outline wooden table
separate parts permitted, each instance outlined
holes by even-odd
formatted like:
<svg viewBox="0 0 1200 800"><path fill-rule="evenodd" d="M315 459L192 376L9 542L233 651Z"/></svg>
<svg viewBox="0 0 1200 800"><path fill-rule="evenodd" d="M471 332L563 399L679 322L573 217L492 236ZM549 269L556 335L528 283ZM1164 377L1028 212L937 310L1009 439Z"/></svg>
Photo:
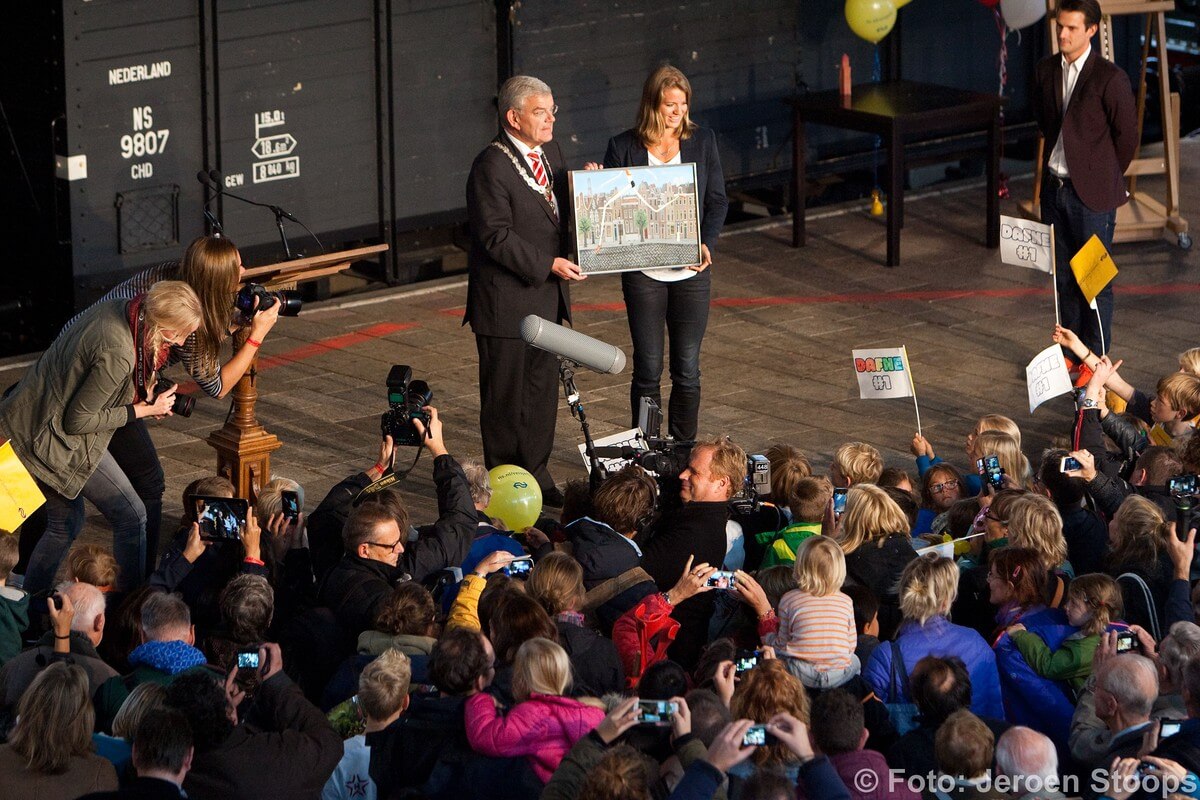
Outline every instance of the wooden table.
<svg viewBox="0 0 1200 800"><path fill-rule="evenodd" d="M999 248L999 209L998 200L1001 96L904 80L854 86L850 97L844 97L836 90L811 93L789 100L793 108L793 137L794 145L791 196L793 211L793 248L805 245L806 122L878 135L887 149L889 167L885 189L887 197L887 266L897 266L900 259L900 232L903 222L904 145L950 133L987 132L987 180L986 241L989 248ZM979 149L968 147L963 152Z"/></svg>

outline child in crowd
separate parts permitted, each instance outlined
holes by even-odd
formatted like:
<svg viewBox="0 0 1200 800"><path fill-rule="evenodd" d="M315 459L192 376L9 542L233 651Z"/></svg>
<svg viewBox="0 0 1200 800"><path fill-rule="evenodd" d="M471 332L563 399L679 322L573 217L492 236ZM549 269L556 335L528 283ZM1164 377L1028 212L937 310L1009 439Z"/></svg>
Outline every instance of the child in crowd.
<svg viewBox="0 0 1200 800"><path fill-rule="evenodd" d="M844 488L861 483L877 484L885 467L881 454L874 446L861 442L849 442L840 446L835 453L830 472L830 477L834 486Z"/></svg>
<svg viewBox="0 0 1200 800"><path fill-rule="evenodd" d="M359 679L358 705L366 719L365 733L350 737L344 741L344 755L321 792L321 800L347 800L354 797L376 797L376 787L369 773L371 747L366 744L365 735L381 731L396 721L407 707L412 673L409 658L398 650L389 649L365 667Z"/></svg>
<svg viewBox="0 0 1200 800"><path fill-rule="evenodd" d="M796 550L803 541L814 535L820 535L822 520L833 494L833 487L829 480L823 477L808 477L798 481L788 501L792 522L778 533L764 555L761 566L765 568L778 565L793 565L796 559Z"/></svg>
<svg viewBox="0 0 1200 800"><path fill-rule="evenodd" d="M975 469L976 461L980 456L976 455L976 441L980 434L987 431L997 431L1005 433L1014 438L1019 450L1021 441L1021 434L1019 428L1013 420L1005 416L997 414L988 414L981 417L966 438L965 451L969 459L969 468L962 476L964 497L978 495L982 489L982 481ZM922 477L934 465L942 463L942 459L935 454L932 446L924 436L918 433L914 437L911 444L911 450L916 459L918 472Z"/></svg>
<svg viewBox="0 0 1200 800"><path fill-rule="evenodd" d="M861 664L866 664L874 650L880 643L878 636L879 632L879 600L868 587L853 585L845 587L843 591L852 600L857 638L855 653Z"/></svg>
<svg viewBox="0 0 1200 800"><path fill-rule="evenodd" d="M72 547L67 556L67 575L69 580L91 584L107 595L111 592L117 581L118 567L115 557L104 547L94 544L77 544Z"/></svg>
<svg viewBox="0 0 1200 800"><path fill-rule="evenodd" d="M19 537L15 534L0 530L0 665L18 654L22 648L21 633L28 627L29 617L29 595L20 589L7 585L8 578L19 559Z"/></svg>
<svg viewBox="0 0 1200 800"><path fill-rule="evenodd" d="M1066 592L1067 601L1064 608L1070 624L1080 629L1065 639L1057 650L1052 651L1038 635L1028 631L1019 623L1009 627L1008 632L1027 663L1040 676L1054 680L1066 680L1076 692L1081 689L1091 674L1093 657L1101 636L1123 613L1122 594L1116 581L1107 575L1097 573L1081 576L1071 582Z"/></svg>
<svg viewBox="0 0 1200 800"><path fill-rule="evenodd" d="M937 516L948 511L953 504L963 496L963 483L957 469L945 462L932 467L925 472L921 482L921 507L912 533L914 537L932 532L932 523Z"/></svg>
<svg viewBox="0 0 1200 800"><path fill-rule="evenodd" d="M853 605L849 597L840 591L846 577L846 565L841 546L829 538L818 536L804 540L797 553L794 572L798 588L784 595L778 609L779 626L777 632L767 636L765 643L773 647L790 672L809 688L820 689L840 686L860 673L861 663L855 653L857 638Z"/></svg>
<svg viewBox="0 0 1200 800"><path fill-rule="evenodd" d="M548 781L572 746L602 721L606 714L601 708L564 696L571 682L571 670L568 656L561 646L545 638L538 637L525 641L517 651L513 667L512 690L517 704L501 717L495 699L488 693L478 693L468 699L464 711L467 739L475 752L494 757L526 756L536 775L543 783Z"/></svg>

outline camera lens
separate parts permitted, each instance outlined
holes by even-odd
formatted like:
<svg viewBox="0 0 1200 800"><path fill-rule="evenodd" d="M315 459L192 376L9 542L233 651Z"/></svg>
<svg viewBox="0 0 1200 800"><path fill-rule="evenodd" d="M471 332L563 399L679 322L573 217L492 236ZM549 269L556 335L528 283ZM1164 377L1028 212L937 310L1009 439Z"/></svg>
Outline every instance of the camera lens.
<svg viewBox="0 0 1200 800"><path fill-rule="evenodd" d="M184 417L190 417L194 411L195 399L189 395L181 394L176 394L172 408L173 414Z"/></svg>

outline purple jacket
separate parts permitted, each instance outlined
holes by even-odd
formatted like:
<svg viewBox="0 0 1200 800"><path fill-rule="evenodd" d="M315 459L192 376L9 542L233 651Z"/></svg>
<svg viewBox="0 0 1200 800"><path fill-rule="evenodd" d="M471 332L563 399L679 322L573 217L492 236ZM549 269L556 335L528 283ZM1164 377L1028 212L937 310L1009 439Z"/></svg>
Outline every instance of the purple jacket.
<svg viewBox="0 0 1200 800"><path fill-rule="evenodd" d="M475 752L494 757L526 756L541 782L547 782L571 747L604 719L605 711L568 697L535 694L528 700L516 705L504 716L500 715L491 694L479 693L468 699L463 713L468 741Z"/></svg>
<svg viewBox="0 0 1200 800"><path fill-rule="evenodd" d="M980 634L973 629L951 623L944 617L939 616L930 619L923 626L909 620L901 625L897 637L905 668L910 676L917 662L927 655L959 657L964 663L971 679L972 691L971 711L977 715L1003 719L1005 715L995 654ZM876 648L862 675L883 703L911 702L898 684L895 694L891 690L892 647L885 643Z"/></svg>

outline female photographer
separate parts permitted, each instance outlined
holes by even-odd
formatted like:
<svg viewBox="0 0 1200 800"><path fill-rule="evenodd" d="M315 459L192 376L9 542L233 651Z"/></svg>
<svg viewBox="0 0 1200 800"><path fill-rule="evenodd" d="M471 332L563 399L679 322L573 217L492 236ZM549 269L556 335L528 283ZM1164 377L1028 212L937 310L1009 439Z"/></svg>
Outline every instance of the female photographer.
<svg viewBox="0 0 1200 800"><path fill-rule="evenodd" d="M119 565L118 588L126 591L142 583L145 548L145 509L124 472L106 448L115 431L127 424L151 416L160 418L171 414L176 387L157 394L154 388L158 372L166 364L170 348L183 345L202 323L202 306L195 292L182 281L160 281L146 294L133 299L102 302L89 309L57 337L6 398L0 401L0 427L9 437L20 460L38 482L46 496L47 530L33 551L25 576L25 588L32 593L50 588L59 564L84 524L84 497L92 501L113 526L115 556Z"/></svg>
<svg viewBox="0 0 1200 800"><path fill-rule="evenodd" d="M189 375L207 395L219 399L225 397L247 371L259 346L279 318L280 303L252 315L248 338L223 366L219 359L221 345L243 322L234 310L234 298L239 289L244 270L239 252L233 242L224 237L206 236L192 240L180 262L165 262L140 272L113 288L100 302L118 299L126 300L145 293L162 280L181 280L193 289L200 300L203 321L195 333L172 347L166 364L182 363ZM165 490L164 474L146 423L138 419L114 432L108 450L124 473L146 509L146 576L154 570L159 549L162 497ZM77 317L66 325L70 327L81 317Z"/></svg>
<svg viewBox="0 0 1200 800"><path fill-rule="evenodd" d="M715 133L691 122L688 112L691 96L691 85L681 71L666 64L650 74L643 88L636 126L609 140L604 168L695 163L701 244L701 263L689 267L623 272L622 285L634 350L634 370L631 385L632 425L637 426L641 396L659 400L665 325L669 336L671 391L668 407L669 434L680 441L696 440L700 394L700 349L708 318L711 276L707 271L728 207Z"/></svg>

